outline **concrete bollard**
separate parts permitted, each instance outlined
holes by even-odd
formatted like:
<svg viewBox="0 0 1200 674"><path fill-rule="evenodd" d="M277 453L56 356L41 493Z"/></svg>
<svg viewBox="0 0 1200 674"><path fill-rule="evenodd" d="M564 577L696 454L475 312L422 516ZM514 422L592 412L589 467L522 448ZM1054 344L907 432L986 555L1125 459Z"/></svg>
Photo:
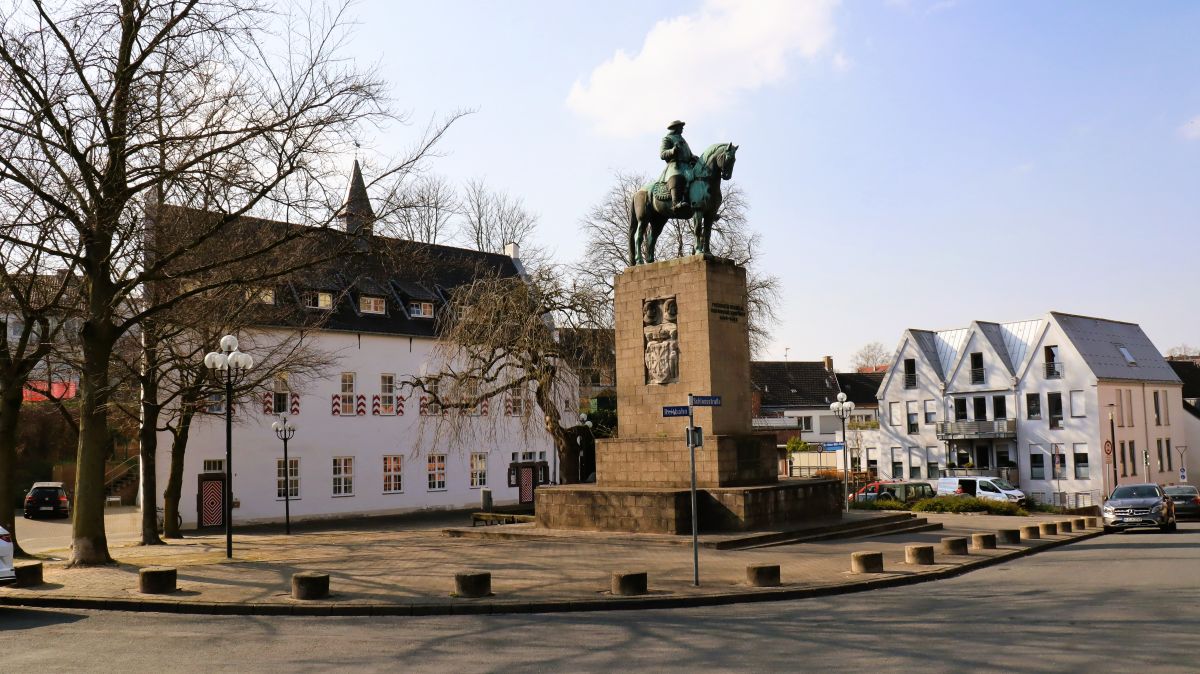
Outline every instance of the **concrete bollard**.
<svg viewBox="0 0 1200 674"><path fill-rule="evenodd" d="M29 563L19 563L14 566L15 580L14 587L20 588L37 586L43 584L43 566L42 562L33 562Z"/></svg>
<svg viewBox="0 0 1200 674"><path fill-rule="evenodd" d="M751 564L746 567L747 582L750 586L757 587L774 587L780 585L780 566L767 564Z"/></svg>
<svg viewBox="0 0 1200 674"><path fill-rule="evenodd" d="M997 531L997 539L998 543L1007 544L1018 544L1021 539L1021 531L1018 529L1002 529Z"/></svg>
<svg viewBox="0 0 1200 674"><path fill-rule="evenodd" d="M965 555L969 554L968 549L968 540L964 537L947 537L941 539L941 551L946 554L955 555Z"/></svg>
<svg viewBox="0 0 1200 674"><path fill-rule="evenodd" d="M1036 540L1040 539L1040 525L1029 525L1027 526L1022 526L1020 530L1020 535L1023 540Z"/></svg>
<svg viewBox="0 0 1200 674"><path fill-rule="evenodd" d="M864 551L859 552L853 552L851 555L851 572L856 574L871 573L881 573L884 571L883 558L882 552Z"/></svg>
<svg viewBox="0 0 1200 674"><path fill-rule="evenodd" d="M489 488L481 488L480 492L481 504L481 511L485 513L489 513L493 512L494 507L492 493Z"/></svg>
<svg viewBox="0 0 1200 674"><path fill-rule="evenodd" d="M491 595L491 572L460 572L455 574L455 595L462 598L477 598Z"/></svg>
<svg viewBox="0 0 1200 674"><path fill-rule="evenodd" d="M997 537L995 533L974 533L971 537L971 547L978 549L996 549L997 545Z"/></svg>
<svg viewBox="0 0 1200 674"><path fill-rule="evenodd" d="M933 545L907 545L905 548L905 558L907 564L916 565L931 565L935 563L935 557Z"/></svg>
<svg viewBox="0 0 1200 674"><path fill-rule="evenodd" d="M1085 518L1077 518L1072 521L1074 531L1081 532L1087 528L1087 523Z"/></svg>
<svg viewBox="0 0 1200 674"><path fill-rule="evenodd" d="M312 572L301 572L293 574L291 581L291 595L294 600L310 600L323 599L329 597L329 577L328 573Z"/></svg>
<svg viewBox="0 0 1200 674"><path fill-rule="evenodd" d="M1097 517L1086 517L1085 520L1086 526L1089 528L1099 528L1099 522Z"/></svg>
<svg viewBox="0 0 1200 674"><path fill-rule="evenodd" d="M173 567L146 567L139 570L139 592L146 594L164 594L174 592L177 588L177 570Z"/></svg>
<svg viewBox="0 0 1200 674"><path fill-rule="evenodd" d="M647 572L612 572L611 577L611 586L610 590L612 595L621 596L629 596L646 594L648 590L648 576Z"/></svg>
<svg viewBox="0 0 1200 674"><path fill-rule="evenodd" d="M1043 522L1039 524L1039 533L1043 536L1052 536L1058 534L1058 524L1051 522Z"/></svg>
<svg viewBox="0 0 1200 674"><path fill-rule="evenodd" d="M1064 520L1057 523L1058 528L1058 532L1061 534L1071 533L1073 529L1072 522L1068 520Z"/></svg>

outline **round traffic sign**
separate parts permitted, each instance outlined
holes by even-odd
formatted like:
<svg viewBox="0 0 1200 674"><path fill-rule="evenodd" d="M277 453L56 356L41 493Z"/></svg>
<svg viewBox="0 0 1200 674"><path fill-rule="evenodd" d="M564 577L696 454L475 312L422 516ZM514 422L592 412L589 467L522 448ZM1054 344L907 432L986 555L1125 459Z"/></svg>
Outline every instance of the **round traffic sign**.
<svg viewBox="0 0 1200 674"><path fill-rule="evenodd" d="M1106 455L1111 455L1113 451L1112 442L1110 441L1105 441L1104 446L1104 451Z"/></svg>
<svg viewBox="0 0 1200 674"><path fill-rule="evenodd" d="M1181 482L1186 482L1188 478L1187 477L1187 471L1186 467L1181 467L1179 470L1179 478Z"/></svg>

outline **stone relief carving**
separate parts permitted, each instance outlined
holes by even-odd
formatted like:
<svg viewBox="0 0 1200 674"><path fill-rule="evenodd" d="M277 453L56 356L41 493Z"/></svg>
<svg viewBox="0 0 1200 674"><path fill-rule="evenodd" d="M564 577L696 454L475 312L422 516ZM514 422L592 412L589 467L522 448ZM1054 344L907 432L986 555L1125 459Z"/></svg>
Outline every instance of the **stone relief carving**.
<svg viewBox="0 0 1200 674"><path fill-rule="evenodd" d="M679 353L676 297L649 299L643 301L643 318L644 352L646 371L646 384L668 384L678 381Z"/></svg>

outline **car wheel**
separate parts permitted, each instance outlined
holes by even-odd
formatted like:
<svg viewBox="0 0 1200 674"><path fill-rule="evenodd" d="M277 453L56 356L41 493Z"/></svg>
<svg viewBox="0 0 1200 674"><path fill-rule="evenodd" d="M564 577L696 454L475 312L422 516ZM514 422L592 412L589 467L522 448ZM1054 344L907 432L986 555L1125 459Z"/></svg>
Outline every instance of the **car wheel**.
<svg viewBox="0 0 1200 674"><path fill-rule="evenodd" d="M1103 528L1103 532L1106 534L1110 534L1114 532L1116 528L1109 526L1105 525Z"/></svg>

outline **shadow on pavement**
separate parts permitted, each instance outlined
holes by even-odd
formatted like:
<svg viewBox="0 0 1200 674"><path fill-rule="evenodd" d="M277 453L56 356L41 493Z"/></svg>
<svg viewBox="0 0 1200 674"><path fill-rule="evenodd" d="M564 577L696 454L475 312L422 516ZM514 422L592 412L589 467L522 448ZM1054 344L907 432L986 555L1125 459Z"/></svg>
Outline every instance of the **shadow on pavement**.
<svg viewBox="0 0 1200 674"><path fill-rule="evenodd" d="M59 612L52 610L12 608L0 607L0 633L11 631L33 629L44 627L74 623L86 618L86 615Z"/></svg>

